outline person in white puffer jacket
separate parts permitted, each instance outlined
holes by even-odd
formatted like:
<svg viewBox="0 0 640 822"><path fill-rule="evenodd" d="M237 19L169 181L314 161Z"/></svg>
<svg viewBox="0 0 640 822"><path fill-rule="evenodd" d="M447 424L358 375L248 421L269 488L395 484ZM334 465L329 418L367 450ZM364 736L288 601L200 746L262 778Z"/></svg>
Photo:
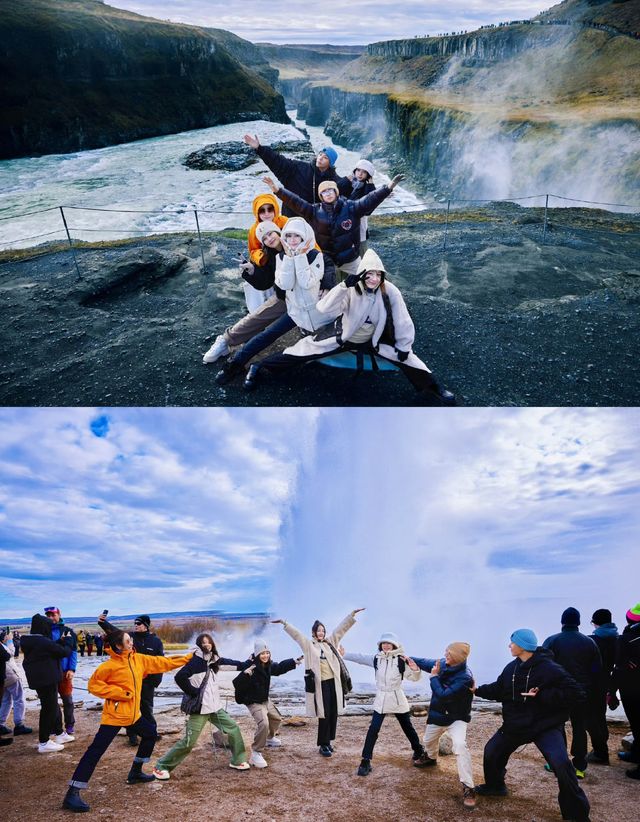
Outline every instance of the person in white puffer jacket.
<svg viewBox="0 0 640 822"><path fill-rule="evenodd" d="M374 711L364 744L361 761L357 774L364 777L372 771L371 761L375 744L385 716L390 714L395 716L412 747L414 761L420 758L425 752L411 721L409 703L402 687L403 680L418 681L421 676L420 670L411 670L397 637L393 632L383 633L378 643L378 651L375 655L351 653L341 651L345 660L374 667L376 680L376 694L373 707Z"/></svg>

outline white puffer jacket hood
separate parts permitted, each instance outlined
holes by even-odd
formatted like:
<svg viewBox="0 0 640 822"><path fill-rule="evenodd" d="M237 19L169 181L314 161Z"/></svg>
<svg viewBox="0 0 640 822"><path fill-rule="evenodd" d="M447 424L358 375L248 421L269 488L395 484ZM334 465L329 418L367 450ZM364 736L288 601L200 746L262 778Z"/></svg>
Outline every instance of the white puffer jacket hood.
<svg viewBox="0 0 640 822"><path fill-rule="evenodd" d="M357 270L357 274L362 274L367 271L381 271L387 274L387 272L380 258L376 252L371 249L368 249L363 256Z"/></svg>

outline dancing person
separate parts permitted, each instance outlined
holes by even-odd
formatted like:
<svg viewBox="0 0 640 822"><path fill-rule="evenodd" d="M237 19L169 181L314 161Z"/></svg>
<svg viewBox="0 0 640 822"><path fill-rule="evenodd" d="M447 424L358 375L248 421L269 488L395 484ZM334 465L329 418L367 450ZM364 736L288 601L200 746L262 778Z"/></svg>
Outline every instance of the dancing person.
<svg viewBox="0 0 640 822"><path fill-rule="evenodd" d="M401 293L397 287L386 279L387 272L377 254L370 248L365 254L355 275L351 275L317 302L316 311L325 316L327 322L319 333L305 337L279 354L272 355L250 366L245 383L256 387L262 369L268 372L282 373L291 368L344 351L354 351L359 358L366 356L389 361L402 371L425 401L445 405L455 405L455 396L436 381L429 369L412 350L415 334L415 328Z"/></svg>
<svg viewBox="0 0 640 822"><path fill-rule="evenodd" d="M402 687L404 679L416 681L422 677L417 665L410 666L398 639L393 632L382 633L378 645L375 655L346 652L340 646L340 650L345 660L373 667L375 672L376 690L373 706L373 714L363 747L360 765L357 772L358 776L367 776L372 770L371 761L375 744L386 715L394 715L412 748L414 761L418 759L425 753L417 733L412 725L409 705Z"/></svg>
<svg viewBox="0 0 640 822"><path fill-rule="evenodd" d="M156 779L163 780L169 779L172 771L190 754L206 724L210 723L228 738L231 751L231 761L229 767L240 771L249 769L246 752L241 732L238 725L224 709L219 689L218 674L220 670L236 670L248 667L251 663L220 657L213 638L210 633L201 633L196 640L196 649L191 660L175 677L176 682L184 694L181 708L187 715L185 735L170 750L157 760L153 773Z"/></svg>
<svg viewBox="0 0 640 822"><path fill-rule="evenodd" d="M476 802L471 756L466 739L468 725L471 719L471 707L473 696L473 676L466 663L470 652L470 645L465 642L453 642L448 645L442 659L413 658L409 661L430 674L430 683L432 694L424 737L425 754L414 762L415 767L424 768L437 765L440 736L449 731L456 760L459 779L462 785L463 804L466 809L474 809Z"/></svg>
<svg viewBox="0 0 640 822"><path fill-rule="evenodd" d="M495 682L473 688L477 697L502 702L502 726L485 745L483 762L485 782L475 788L477 795L502 797L509 794L505 783L506 766L511 755L525 744L534 743L551 766L559 785L558 801L563 818L580 822L589 822L589 802L578 781L575 769L567 754L564 725L573 706L586 698L583 689L560 665L553 661L551 652L539 647L535 633L526 627L512 632L509 645L513 661L506 666Z"/></svg>
<svg viewBox="0 0 640 822"><path fill-rule="evenodd" d="M291 658L278 662L273 661L267 644L262 640L256 640L250 666L245 668L234 680L235 698L237 703L246 705L256 725L249 764L258 768L265 768L268 764L263 755L264 747L276 748L281 746L281 741L276 735L282 721L282 717L278 709L271 700L269 694L271 676L279 676L295 669L296 665L300 664L303 658L295 659Z"/></svg>
<svg viewBox="0 0 640 822"><path fill-rule="evenodd" d="M324 624L318 620L314 621L311 630L311 638L306 637L302 632L282 619L271 620L275 624L282 624L284 629L300 646L304 655L306 671L305 676L306 708L307 716L318 718L317 745L322 756L329 757L333 754L333 743L336 737L338 716L344 713L345 705L345 696L343 686L343 664L337 647L341 639L356 622L355 616L365 608L354 609L328 636Z"/></svg>
<svg viewBox="0 0 640 822"><path fill-rule="evenodd" d="M68 790L63 801L63 808L76 812L87 812L91 807L80 797L80 790L87 788L90 779L98 763L122 727L133 727L135 734L142 737L127 778L129 784L145 783L154 780L154 775L143 773L142 765L150 759L157 737L156 725L143 716L140 709L141 687L145 676L158 674L181 667L191 660L192 654L176 657L153 656L136 652L132 638L127 632L116 629L108 633L106 639L110 653L110 658L98 666L92 675L87 686L90 693L104 700L100 726L93 740L80 760L70 780Z"/></svg>

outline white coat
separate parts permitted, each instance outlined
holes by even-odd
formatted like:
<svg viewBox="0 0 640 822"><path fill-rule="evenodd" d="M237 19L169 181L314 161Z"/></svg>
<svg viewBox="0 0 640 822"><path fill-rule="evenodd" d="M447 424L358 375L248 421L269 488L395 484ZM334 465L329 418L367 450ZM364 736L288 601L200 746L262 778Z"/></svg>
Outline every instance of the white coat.
<svg viewBox="0 0 640 822"><path fill-rule="evenodd" d="M346 653L343 659L376 668L376 694L372 710L382 714L406 713L410 710L408 701L402 687L403 680L418 681L421 677L421 671L413 671L407 664L402 675L399 671L398 657L404 656L402 648L398 648L386 653L382 651L374 655L351 653ZM373 665L376 658L377 664Z"/></svg>
<svg viewBox="0 0 640 822"><path fill-rule="evenodd" d="M286 292L285 297L288 314L298 327L310 331L315 331L329 321L316 307L319 297L320 285L324 272L324 261L322 253L314 250L315 242L315 235L310 225L300 217L289 219L282 230L284 252L276 257L275 284ZM303 236L303 241L295 251L288 246L283 237L288 231ZM309 257L314 257L310 262Z"/></svg>

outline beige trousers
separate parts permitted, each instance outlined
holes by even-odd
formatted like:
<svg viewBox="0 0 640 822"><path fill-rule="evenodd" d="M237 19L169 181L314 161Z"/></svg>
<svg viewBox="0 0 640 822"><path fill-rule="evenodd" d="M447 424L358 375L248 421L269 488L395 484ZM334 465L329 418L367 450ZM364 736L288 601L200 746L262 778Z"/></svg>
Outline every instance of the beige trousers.
<svg viewBox="0 0 640 822"><path fill-rule="evenodd" d="M252 745L252 749L257 752L263 751L268 738L272 738L276 733L280 726L282 720L282 716L276 706L269 700L264 703L254 703L247 706L256 724L256 729Z"/></svg>
<svg viewBox="0 0 640 822"><path fill-rule="evenodd" d="M456 756L458 772L460 781L468 787L474 788L471 757L466 741L467 723L459 719L448 726L440 726L427 723L424 738L424 745L427 755L433 759L437 759L439 751L439 739L445 732L449 732L453 745L453 752Z"/></svg>

